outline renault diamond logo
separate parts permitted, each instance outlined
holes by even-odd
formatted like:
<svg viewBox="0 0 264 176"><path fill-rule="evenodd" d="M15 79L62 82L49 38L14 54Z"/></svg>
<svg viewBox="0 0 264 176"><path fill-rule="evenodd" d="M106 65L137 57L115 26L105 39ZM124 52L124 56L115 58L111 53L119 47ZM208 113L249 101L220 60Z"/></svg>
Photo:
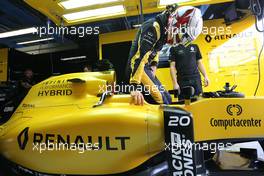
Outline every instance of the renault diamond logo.
<svg viewBox="0 0 264 176"><path fill-rule="evenodd" d="M26 128L19 134L17 138L19 147L22 151L23 150L25 149L28 142L28 133L29 127Z"/></svg>
<svg viewBox="0 0 264 176"><path fill-rule="evenodd" d="M232 116L237 115L238 116L242 114L242 110L243 111L241 106L237 104L232 104L228 105L226 110L228 114Z"/></svg>
<svg viewBox="0 0 264 176"><path fill-rule="evenodd" d="M207 43L210 43L212 41L212 37L210 35L206 35L205 39Z"/></svg>

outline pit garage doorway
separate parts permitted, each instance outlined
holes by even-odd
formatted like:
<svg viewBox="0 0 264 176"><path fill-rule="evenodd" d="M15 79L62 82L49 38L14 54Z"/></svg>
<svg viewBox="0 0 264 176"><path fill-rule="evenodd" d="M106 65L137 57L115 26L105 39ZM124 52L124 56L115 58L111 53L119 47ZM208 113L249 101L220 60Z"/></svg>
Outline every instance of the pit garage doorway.
<svg viewBox="0 0 264 176"><path fill-rule="evenodd" d="M130 49L132 42L118 42L120 43L106 44L102 46L103 50L103 57L104 59L108 59L113 65L114 69L116 72L116 74L117 84L121 84L126 82L126 75L127 69L126 71L127 62L129 54Z"/></svg>

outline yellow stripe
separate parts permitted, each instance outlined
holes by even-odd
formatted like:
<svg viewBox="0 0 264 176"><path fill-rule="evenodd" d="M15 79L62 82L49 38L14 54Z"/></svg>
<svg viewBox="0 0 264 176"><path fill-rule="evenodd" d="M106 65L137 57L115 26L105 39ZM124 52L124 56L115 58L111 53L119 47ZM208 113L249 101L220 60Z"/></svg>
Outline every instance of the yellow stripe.
<svg viewBox="0 0 264 176"><path fill-rule="evenodd" d="M130 78L130 83L132 83L134 82L131 82L132 80L134 70L135 62L137 58L140 58L140 45L141 33L138 40L138 48L136 54L132 57L131 62L131 71L132 69L131 73ZM141 83L136 83L139 84Z"/></svg>
<svg viewBox="0 0 264 176"><path fill-rule="evenodd" d="M160 34L161 36L160 31L160 26L158 22L154 22L153 25L154 29L155 28L157 36L157 42L160 38Z"/></svg>
<svg viewBox="0 0 264 176"><path fill-rule="evenodd" d="M159 60L159 51L151 62L152 63L153 62L157 62L158 64Z"/></svg>
<svg viewBox="0 0 264 176"><path fill-rule="evenodd" d="M134 83L139 84L141 83L142 76L144 72L144 68L146 64L148 61L149 56L151 53L151 51L150 51L146 53L140 63L133 77L131 78L130 83Z"/></svg>
<svg viewBox="0 0 264 176"><path fill-rule="evenodd" d="M154 29L155 27L157 38L157 42L160 38L161 33L160 30L160 26L158 22L154 22L153 25ZM159 60L159 53L157 53L153 60L152 59L151 64L153 62L157 62L158 64Z"/></svg>

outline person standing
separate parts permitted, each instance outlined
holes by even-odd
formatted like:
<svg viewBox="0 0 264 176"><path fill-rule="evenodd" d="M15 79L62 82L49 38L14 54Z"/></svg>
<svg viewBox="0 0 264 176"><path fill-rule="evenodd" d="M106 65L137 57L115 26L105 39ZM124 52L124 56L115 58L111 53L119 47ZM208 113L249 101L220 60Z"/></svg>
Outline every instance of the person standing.
<svg viewBox="0 0 264 176"><path fill-rule="evenodd" d="M178 91L181 92L180 90L184 87L188 86L192 86L195 90L194 96L198 96L203 92L202 87L202 83L200 73L201 73L204 78L204 85L205 87L209 86L209 79L206 72L205 68L202 62L202 56L199 48L198 45L194 44L190 44L186 46L180 44L180 45L175 46L170 48L170 54L169 58L170 64L170 71L173 84L173 89ZM180 93L179 98L180 100L184 98L184 94Z"/></svg>
<svg viewBox="0 0 264 176"><path fill-rule="evenodd" d="M178 7L177 5L171 5L173 6L168 6L166 11L156 16L156 18L151 19L142 24L140 28L132 45L129 56L128 63L127 75L128 79L128 83L137 89L143 87L148 89L147 91L154 103L163 104L171 104L171 99L170 94L165 90L160 82L156 77L156 73L157 65L159 60L158 57L159 57L158 53L166 43L171 45L178 44L186 44L191 42L197 38L202 31L203 21L201 11L197 8L189 6ZM141 91L130 91L134 104L139 105L143 105L144 97L149 99ZM182 28L189 29L184 35L180 35L181 30ZM154 89L152 88L157 87Z"/></svg>

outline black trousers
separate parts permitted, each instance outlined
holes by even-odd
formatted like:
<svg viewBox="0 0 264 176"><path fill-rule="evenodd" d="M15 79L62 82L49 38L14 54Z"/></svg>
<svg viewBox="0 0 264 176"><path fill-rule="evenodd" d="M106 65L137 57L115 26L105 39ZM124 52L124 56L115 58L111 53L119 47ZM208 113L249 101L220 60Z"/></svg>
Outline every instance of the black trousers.
<svg viewBox="0 0 264 176"><path fill-rule="evenodd" d="M178 79L177 81L180 87L180 89L181 89L187 86L192 86L195 90L194 96L198 96L203 92L202 88L202 84L200 75L198 76L197 76L185 78ZM179 96L179 100L180 100L184 99L184 95L181 93Z"/></svg>

